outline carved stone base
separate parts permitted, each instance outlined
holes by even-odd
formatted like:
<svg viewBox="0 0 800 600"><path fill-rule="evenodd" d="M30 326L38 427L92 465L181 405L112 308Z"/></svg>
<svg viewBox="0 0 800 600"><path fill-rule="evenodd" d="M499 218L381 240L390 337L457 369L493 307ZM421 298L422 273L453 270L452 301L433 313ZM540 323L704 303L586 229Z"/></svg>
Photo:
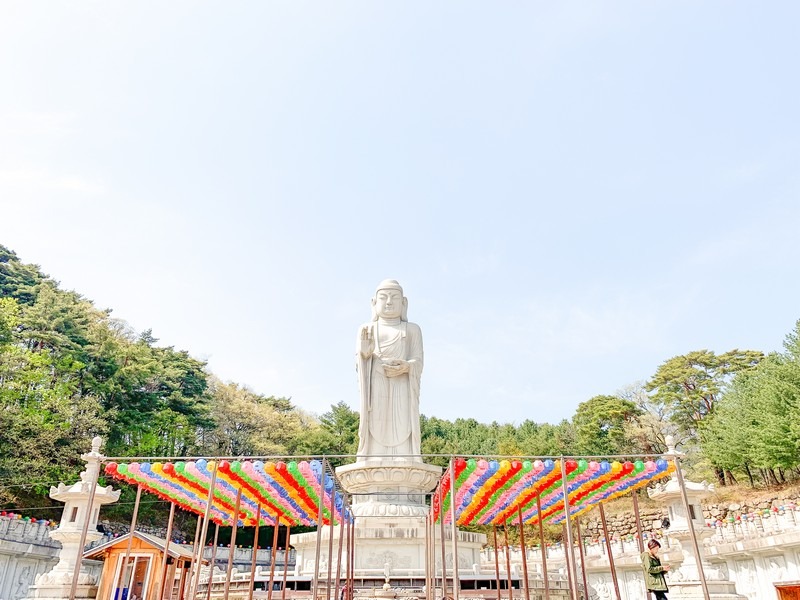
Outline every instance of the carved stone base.
<svg viewBox="0 0 800 600"><path fill-rule="evenodd" d="M353 495L352 504L353 513L357 516L387 516L424 517L427 513L425 495L434 489L442 473L441 467L419 463L400 463L393 461L373 461L357 463L336 468L336 474L345 490Z"/></svg>
<svg viewBox="0 0 800 600"><path fill-rule="evenodd" d="M376 590L369 598L388 600L401 596L393 585L400 581L415 580L419 586L424 581L426 562L426 518L429 508L426 503L426 495L434 489L442 473L442 468L420 462L371 459L337 468L336 474L343 488L352 495L351 507L355 517L355 576L375 586ZM312 573L315 569L317 533L292 534L291 541L297 552L296 576ZM480 563L480 551L487 538L480 534L459 532L457 564L466 571ZM336 548L340 529L324 527L321 533L319 567L324 573L327 568L329 535L333 535ZM452 567L453 559L448 545L447 560Z"/></svg>
<svg viewBox="0 0 800 600"><path fill-rule="evenodd" d="M670 598L681 598L687 600L704 600L704 595L700 581L688 581L676 582L670 581L668 584ZM710 598L714 600L746 600L746 596L738 594L734 583L729 581L708 581L707 584Z"/></svg>
<svg viewBox="0 0 800 600"><path fill-rule="evenodd" d="M39 583L31 585L27 593L26 598L40 600L62 600L69 597L71 586L71 582L65 585L51 584L43 584ZM96 598L98 590L97 585L91 585L78 583L75 596L76 600L90 600Z"/></svg>

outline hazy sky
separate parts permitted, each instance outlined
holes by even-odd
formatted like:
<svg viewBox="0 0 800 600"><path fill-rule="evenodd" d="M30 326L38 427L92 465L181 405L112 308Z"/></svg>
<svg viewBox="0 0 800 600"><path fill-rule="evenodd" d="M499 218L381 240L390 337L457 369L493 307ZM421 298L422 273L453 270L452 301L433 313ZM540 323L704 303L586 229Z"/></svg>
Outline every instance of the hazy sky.
<svg viewBox="0 0 800 600"><path fill-rule="evenodd" d="M800 67L800 2L536 2L294 1L176 2L0 2L0 243L141 330L207 361L213 373L270 395L289 396L301 407L319 414L341 399L358 408L353 360L357 327L370 317L369 300L379 280L397 277L409 297L409 318L422 326L426 355L420 410L443 418L472 417L485 422L557 421L571 416L580 402L647 378L669 357L700 348L777 350L800 315Z"/></svg>

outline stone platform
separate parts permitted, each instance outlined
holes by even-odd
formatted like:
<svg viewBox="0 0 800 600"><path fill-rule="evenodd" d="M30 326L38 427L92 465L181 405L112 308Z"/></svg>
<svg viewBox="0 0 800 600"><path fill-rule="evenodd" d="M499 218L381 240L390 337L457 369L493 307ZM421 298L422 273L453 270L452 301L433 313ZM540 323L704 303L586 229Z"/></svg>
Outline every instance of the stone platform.
<svg viewBox="0 0 800 600"><path fill-rule="evenodd" d="M426 520L429 509L425 498L435 488L443 468L419 462L403 462L384 459L370 459L337 468L336 474L345 490L352 495L352 510L355 517L355 545L354 568L356 581L380 587L387 578L394 585L400 583L407 586L424 584L425 574ZM480 552L487 539L481 534L458 532L458 569L472 572L480 563ZM296 576L313 574L317 537L315 532L290 536L297 553ZM323 528L320 552L320 576L325 577L327 573L330 528ZM446 568L452 573L453 558L449 542L445 554ZM334 528L334 541L333 572L336 568L339 529ZM437 570L441 570L441 555L437 552ZM445 536L449 541L451 533L448 526ZM343 570L347 561L343 558Z"/></svg>

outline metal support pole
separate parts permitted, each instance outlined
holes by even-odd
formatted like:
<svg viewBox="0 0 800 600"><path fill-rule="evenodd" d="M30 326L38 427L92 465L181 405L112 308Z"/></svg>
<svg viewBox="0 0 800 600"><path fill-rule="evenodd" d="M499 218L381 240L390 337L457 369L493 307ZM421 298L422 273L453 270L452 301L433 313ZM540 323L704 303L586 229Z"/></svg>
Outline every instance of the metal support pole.
<svg viewBox="0 0 800 600"><path fill-rule="evenodd" d="M573 600L577 600L575 592L577 586L575 582L576 580L574 570L574 565L571 564L570 557L566 541L564 542L565 562L567 572L568 584L570 592L570 596ZM562 538L567 539L567 526L565 523L562 527Z"/></svg>
<svg viewBox="0 0 800 600"><path fill-rule="evenodd" d="M536 497L537 503L537 513L542 565L542 570L545 594L545 600L550 600L549 581L547 567L547 554L543 528L543 524L541 516L542 512L540 495L538 492Z"/></svg>
<svg viewBox="0 0 800 600"><path fill-rule="evenodd" d="M680 465L680 461L678 455L672 455L676 472L676 476L680 489L689 529L691 539L695 554L703 595L705 600L710 600L710 596L707 582L704 571L702 557L695 530L690 506L683 476Z"/></svg>
<svg viewBox="0 0 800 600"><path fill-rule="evenodd" d="M564 514L567 524L567 545L569 549L567 556L572 568L572 572L575 576L575 588L572 592L574 600L579 600L578 595L578 581L577 574L578 570L575 561L575 549L572 538L572 528L569 504L569 488L567 485L567 464L562 455L561 460L561 492L564 497Z"/></svg>
<svg viewBox="0 0 800 600"><path fill-rule="evenodd" d="M213 506L213 495L215 488L217 473L217 466L215 462L210 482L203 519L202 528L197 552L196 567L193 563L193 575L190 584L190 600L195 600L197 590L199 586L200 574L202 566L202 556L205 545L212 506Z"/></svg>
<svg viewBox="0 0 800 600"><path fill-rule="evenodd" d="M584 597L588 599L589 595L589 590L586 572L586 565L583 541L580 528L580 518L576 518L575 520L577 539L578 544L581 568L582 580L584 588Z"/></svg>
<svg viewBox="0 0 800 600"><path fill-rule="evenodd" d="M442 600L444 600L447 596L447 587L446 560L446 552L445 548L446 544L445 539L444 516L443 503L443 495L440 488L439 492L440 500L440 526L441 548L442 574Z"/></svg>
<svg viewBox="0 0 800 600"><path fill-rule="evenodd" d="M435 600L435 592L437 585L436 553L436 529L433 511L431 508L430 517L430 530L431 534L430 555L430 559L432 567L431 588L431 596L430 600ZM433 505L433 497L431 501Z"/></svg>
<svg viewBox="0 0 800 600"><path fill-rule="evenodd" d="M195 534L192 546L192 556L189 563L188 573L182 575L182 598L191 598L191 588L193 576L193 571L196 561L197 551L202 523L202 516L198 514Z"/></svg>
<svg viewBox="0 0 800 600"><path fill-rule="evenodd" d="M562 490L565 518L566 516L566 541L568 550L566 557L571 564L572 573L576 575L576 564L574 552L573 540L571 526L571 521L569 495L567 481L566 462L562 456L560 460ZM571 591L571 597L575 600L579 600L577 592L577 583ZM574 580L577 582L577 578Z"/></svg>
<svg viewBox="0 0 800 600"><path fill-rule="evenodd" d="M342 554L345 531L345 526L344 511L342 511L339 522L339 537L337 553L337 563L335 579L334 599L339 600L339 591L341 580L341 570Z"/></svg>
<svg viewBox="0 0 800 600"><path fill-rule="evenodd" d="M641 523L641 519L638 500L638 490L634 490L632 493L632 497L634 514L637 531L637 544L640 555L644 553L644 538ZM651 593L646 590L645 593L645 600L651 600Z"/></svg>
<svg viewBox="0 0 800 600"><path fill-rule="evenodd" d="M228 600L230 588L230 584L232 572L234 555L236 546L236 537L237 533L241 502L242 488L238 488L233 516L233 524L231 537L231 541L229 547L229 558L226 572L226 576L223 595L224 600Z"/></svg>
<svg viewBox="0 0 800 600"><path fill-rule="evenodd" d="M142 488L141 485L137 485L137 492L130 527L128 540L122 569L121 578L125 579L125 574L130 556L133 538L137 522L138 512L140 504ZM130 590L130 583L134 577L134 569L131 569L131 574L126 587Z"/></svg>
<svg viewBox="0 0 800 600"><path fill-rule="evenodd" d="M206 600L210 600L215 566L215 562L217 551L219 528L219 523L215 523L215 532L212 552L210 560L210 572L209 579L206 596Z"/></svg>
<svg viewBox="0 0 800 600"><path fill-rule="evenodd" d="M509 595L509 600L513 600L513 586L511 570L510 555L510 549L508 535L508 528L505 522L503 526L504 536L504 543L506 562L507 575L507 579Z"/></svg>
<svg viewBox="0 0 800 600"><path fill-rule="evenodd" d="M457 540L458 536L456 511L455 502L456 495L455 480L455 475L454 471L455 463L454 458L450 459L450 476L451 502L450 506L451 520L451 550L453 557L453 594L454 600L459 600L460 582L459 578L458 547Z"/></svg>
<svg viewBox="0 0 800 600"><path fill-rule="evenodd" d="M356 556L355 552L356 528L355 518L352 518L350 525L350 555L348 563L350 572L350 581L347 596L347 600L352 600L354 596L355 572L355 560Z"/></svg>
<svg viewBox="0 0 800 600"><path fill-rule="evenodd" d="M323 498L320 496L318 507L317 522L316 541L315 556L314 573L312 583L312 596L314 600L318 600L319 596L319 577L320 569L321 547L323 520Z"/></svg>
<svg viewBox="0 0 800 600"><path fill-rule="evenodd" d="M430 513L428 513L425 518L425 555L424 559L425 563L425 600L431 600L430 593L431 586L430 583Z"/></svg>
<svg viewBox="0 0 800 600"><path fill-rule="evenodd" d="M93 468L87 470L90 475L90 491L87 505L85 518L82 526L78 549L79 552L74 569L69 596L69 600L75 600L79 577L82 564L83 554L87 538L89 523L92 519L92 513L99 475L99 464L96 472Z"/></svg>
<svg viewBox="0 0 800 600"><path fill-rule="evenodd" d="M524 526L522 515L521 507L518 507L518 513L520 533L520 543L522 556L523 576L524 582L525 600L530 600L529 581L527 559L527 553L525 541Z"/></svg>
<svg viewBox="0 0 800 600"><path fill-rule="evenodd" d="M290 526L291 525L287 524L285 541L284 556L284 566L282 584L281 596L281 600L285 600L286 594L286 585L288 566L289 543L290 535Z"/></svg>
<svg viewBox="0 0 800 600"><path fill-rule="evenodd" d="M501 591L500 566L499 568L499 548L497 534L497 526L493 525L494 556L495 558L495 574L496 590L497 600L502 600Z"/></svg>
<svg viewBox="0 0 800 600"><path fill-rule="evenodd" d="M164 585L166 580L167 562L169 551L169 547L172 533L176 503L170 501L170 510L167 527L165 548L161 563L161 574L155 596L155 600L163 600L163 595Z"/></svg>
<svg viewBox="0 0 800 600"><path fill-rule="evenodd" d="M178 600L184 600L186 595L186 588L187 572L191 565L191 561L188 561L188 566L186 560L184 559L177 568L180 568L181 573L179 579Z"/></svg>
<svg viewBox="0 0 800 600"><path fill-rule="evenodd" d="M272 600L272 597L274 584L275 562L276 564L278 537L279 531L280 515L276 512L274 520L273 536L270 563L270 571L267 596L268 600Z"/></svg>
<svg viewBox="0 0 800 600"><path fill-rule="evenodd" d="M253 600L257 558L259 539L259 529L261 517L261 504L257 502L256 519L254 534L254 540L252 549L251 564L251 573L250 586L248 592L248 600ZM270 585L270 595L271 593L271 583Z"/></svg>
<svg viewBox="0 0 800 600"><path fill-rule="evenodd" d="M637 532L637 543L640 555L644 552L643 530L642 529L640 513L638 499L638 491L634 490L632 493L633 507L634 513Z"/></svg>
<svg viewBox="0 0 800 600"><path fill-rule="evenodd" d="M196 593L196 586L200 580L200 566L203 561L203 541L200 535L206 520L202 515L197 515L197 527L194 534L194 545L192 548L192 565L189 571L189 589L187 595L190 600L194 600Z"/></svg>
<svg viewBox="0 0 800 600"><path fill-rule="evenodd" d="M326 596L327 600L331 600L331 589L333 561L333 545L334 529L335 489L331 494L330 498L329 515L329 521L328 562L327 580L326 591ZM323 473L323 478L321 482L321 488L322 500L324 503L324 470Z"/></svg>
<svg viewBox="0 0 800 600"><path fill-rule="evenodd" d="M598 506L600 512L601 520L609 562L612 580L617 600L621 600L620 590L613 555L604 509L603 505L601 502Z"/></svg>

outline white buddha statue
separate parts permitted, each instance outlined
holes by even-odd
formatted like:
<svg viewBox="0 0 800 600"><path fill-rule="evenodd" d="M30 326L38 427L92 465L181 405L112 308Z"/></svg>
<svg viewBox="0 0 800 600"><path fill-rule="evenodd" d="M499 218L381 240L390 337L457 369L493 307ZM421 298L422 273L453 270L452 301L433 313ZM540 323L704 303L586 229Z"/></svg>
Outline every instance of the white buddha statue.
<svg viewBox="0 0 800 600"><path fill-rule="evenodd" d="M418 325L407 322L407 301L397 280L385 280L380 283L372 300L373 317L371 322L360 327L357 341L356 362L359 377L360 399L360 415L358 461L392 459L398 461L421 462L419 406L420 380L423 367L423 348L421 331Z"/></svg>

